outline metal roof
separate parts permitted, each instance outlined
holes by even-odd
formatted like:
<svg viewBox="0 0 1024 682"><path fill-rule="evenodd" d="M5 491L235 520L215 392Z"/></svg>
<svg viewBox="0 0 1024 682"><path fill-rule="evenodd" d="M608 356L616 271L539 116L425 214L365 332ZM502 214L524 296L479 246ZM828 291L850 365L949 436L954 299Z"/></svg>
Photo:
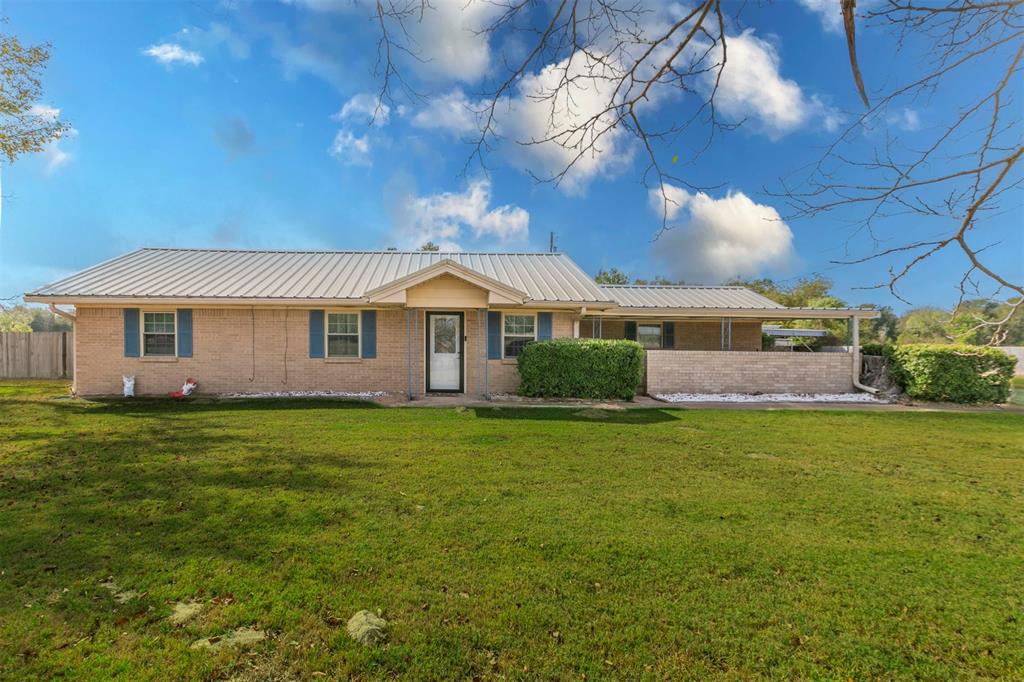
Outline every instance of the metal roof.
<svg viewBox="0 0 1024 682"><path fill-rule="evenodd" d="M782 309L786 307L744 287L726 286L647 285L601 285L601 289L622 308L676 308L699 309L705 308L726 309Z"/></svg>
<svg viewBox="0 0 1024 682"><path fill-rule="evenodd" d="M447 259L528 294L533 301L566 303L611 302L611 298L566 255L553 253L493 253L366 251L277 251L145 248L115 258L25 294L39 300L64 298L201 299L221 299L227 302L239 299L291 300L362 299L366 292Z"/></svg>

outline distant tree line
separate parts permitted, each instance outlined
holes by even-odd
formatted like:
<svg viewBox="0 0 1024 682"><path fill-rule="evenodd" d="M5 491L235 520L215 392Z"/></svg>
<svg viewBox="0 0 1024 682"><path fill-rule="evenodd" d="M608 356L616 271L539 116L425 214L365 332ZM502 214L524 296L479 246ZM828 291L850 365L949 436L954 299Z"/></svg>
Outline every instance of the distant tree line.
<svg viewBox="0 0 1024 682"><path fill-rule="evenodd" d="M807 308L836 307L877 308L880 314L877 319L860 324L860 342L937 343L964 343L976 345L1024 345L1024 318L1013 316L997 335L993 336L994 323L1005 318L1017 301L1000 302L984 299L964 300L955 311L932 307L913 308L898 316L891 307L868 304L852 304L830 293L834 283L822 276L817 275L785 283L766 278L747 280L737 279L726 282L727 286L743 286L788 307ZM598 284L683 285L684 281L674 281L658 275L651 279L636 278L632 280L622 271L614 267L600 270L595 278ZM778 321L781 327L827 329L834 340L845 340L848 334L845 321L812 320Z"/></svg>
<svg viewBox="0 0 1024 682"><path fill-rule="evenodd" d="M62 318L43 308L24 305L17 305L9 307L0 306L0 332L66 331L72 331L72 326L69 320Z"/></svg>

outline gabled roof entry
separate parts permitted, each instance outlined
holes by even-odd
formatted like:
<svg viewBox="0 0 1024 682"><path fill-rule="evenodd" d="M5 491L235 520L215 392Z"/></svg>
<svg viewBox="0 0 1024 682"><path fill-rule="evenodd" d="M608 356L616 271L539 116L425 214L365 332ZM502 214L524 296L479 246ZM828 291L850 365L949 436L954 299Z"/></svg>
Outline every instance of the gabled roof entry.
<svg viewBox="0 0 1024 682"><path fill-rule="evenodd" d="M450 275L486 290L490 293L490 303L516 304L520 305L531 299L526 292L504 284L447 258L391 282L366 292L365 296L370 303L387 302L404 302L404 293L407 289L444 275Z"/></svg>

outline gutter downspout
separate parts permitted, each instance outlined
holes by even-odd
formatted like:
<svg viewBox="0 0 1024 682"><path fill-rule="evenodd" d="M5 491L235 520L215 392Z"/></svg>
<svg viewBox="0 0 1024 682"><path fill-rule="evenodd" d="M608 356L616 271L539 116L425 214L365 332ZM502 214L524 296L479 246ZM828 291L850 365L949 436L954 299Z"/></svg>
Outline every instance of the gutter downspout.
<svg viewBox="0 0 1024 682"><path fill-rule="evenodd" d="M867 386L860 383L859 379L861 371L861 359L859 341L859 321L858 316L854 315L850 317L851 323L851 348L853 356L852 369L852 383L855 388L873 395L879 392L877 388Z"/></svg>
<svg viewBox="0 0 1024 682"><path fill-rule="evenodd" d="M69 320L73 323L77 320L76 315L67 312L57 308L55 304L51 303L48 306L49 310L54 314Z"/></svg>

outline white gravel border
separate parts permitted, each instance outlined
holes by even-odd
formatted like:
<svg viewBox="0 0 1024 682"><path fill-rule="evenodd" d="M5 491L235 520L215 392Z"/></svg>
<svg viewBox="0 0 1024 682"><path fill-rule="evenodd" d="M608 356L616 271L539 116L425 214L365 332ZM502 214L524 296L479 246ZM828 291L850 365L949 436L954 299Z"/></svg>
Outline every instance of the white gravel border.
<svg viewBox="0 0 1024 682"><path fill-rule="evenodd" d="M376 398L388 396L388 392L378 391L355 392L335 391L280 391L275 392L234 393L222 394L221 398L272 398Z"/></svg>
<svg viewBox="0 0 1024 682"><path fill-rule="evenodd" d="M674 393L672 394L657 394L652 397L665 402L674 403L701 402L745 403L765 403L782 402L805 403L885 403L869 393L811 394L783 393L779 394L760 394L756 395L735 393L714 394Z"/></svg>

